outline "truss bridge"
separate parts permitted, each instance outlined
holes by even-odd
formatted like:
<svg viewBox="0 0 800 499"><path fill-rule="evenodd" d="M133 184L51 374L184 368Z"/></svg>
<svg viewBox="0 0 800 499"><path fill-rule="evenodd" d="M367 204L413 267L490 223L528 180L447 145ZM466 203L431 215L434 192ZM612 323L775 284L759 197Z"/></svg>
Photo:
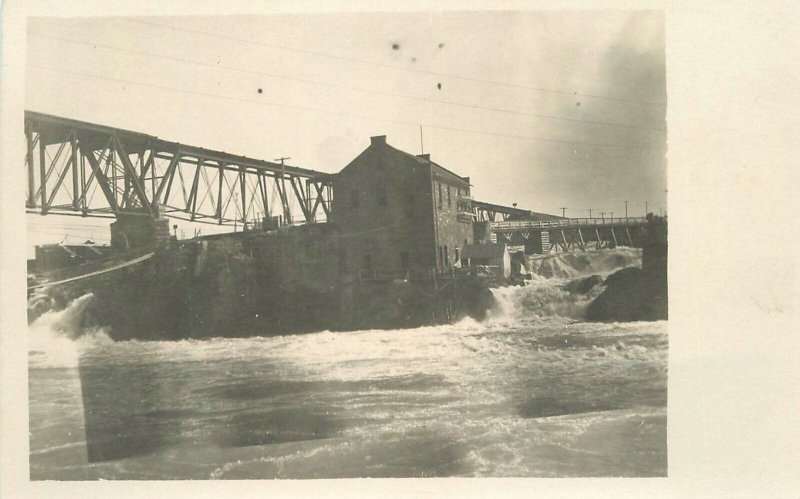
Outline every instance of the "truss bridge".
<svg viewBox="0 0 800 499"><path fill-rule="evenodd" d="M185 220L223 225L246 225L268 220L278 225L311 223L327 219L331 208L332 182L329 174L276 162L265 161L165 140L141 133L34 112L26 111L25 118L27 185L26 208L31 213L119 218L123 215L164 215Z"/></svg>

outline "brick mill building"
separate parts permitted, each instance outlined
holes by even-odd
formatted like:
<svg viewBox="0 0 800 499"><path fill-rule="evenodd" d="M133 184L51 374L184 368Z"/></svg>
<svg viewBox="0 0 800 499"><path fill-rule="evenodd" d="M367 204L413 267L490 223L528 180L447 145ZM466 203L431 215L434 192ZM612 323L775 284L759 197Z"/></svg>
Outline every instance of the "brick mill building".
<svg viewBox="0 0 800 499"><path fill-rule="evenodd" d="M432 161L428 154L416 156L387 145L386 136L375 136L368 147L335 176L331 217L339 232L339 268L346 273L379 273L396 275L415 269L436 269L440 272L447 271L460 260L464 247L473 242L473 232L469 177L462 177Z"/></svg>

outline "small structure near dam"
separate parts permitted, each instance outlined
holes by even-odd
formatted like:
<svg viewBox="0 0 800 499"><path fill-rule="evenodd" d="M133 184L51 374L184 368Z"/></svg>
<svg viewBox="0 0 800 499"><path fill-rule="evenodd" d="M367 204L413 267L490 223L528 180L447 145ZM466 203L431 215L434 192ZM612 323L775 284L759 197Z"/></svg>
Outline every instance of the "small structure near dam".
<svg viewBox="0 0 800 499"><path fill-rule="evenodd" d="M329 329L404 327L451 321L468 314L479 318L492 303L488 286L521 281L525 269L511 263L509 248L529 254L642 244L644 219L570 219L473 200L470 181L432 160L429 154L414 155L390 146L384 136L373 136L368 147L335 175L184 145L133 132L34 113L26 114L28 185L27 210L37 213L69 213L116 218L111 225L111 247L118 258L110 272L95 268L86 280L70 275L64 284L70 296L91 292L96 296L94 317L118 338L172 338L282 333ZM242 231L178 241L169 230L169 217L241 227ZM106 206L88 205L87 192L99 186ZM270 190L280 202L270 202ZM136 265L118 261L124 256Z"/></svg>

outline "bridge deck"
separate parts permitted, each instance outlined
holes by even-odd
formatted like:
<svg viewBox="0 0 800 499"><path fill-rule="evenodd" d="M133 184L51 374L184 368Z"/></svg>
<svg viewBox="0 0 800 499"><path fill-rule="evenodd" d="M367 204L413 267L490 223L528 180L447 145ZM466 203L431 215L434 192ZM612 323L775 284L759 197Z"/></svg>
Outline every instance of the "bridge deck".
<svg viewBox="0 0 800 499"><path fill-rule="evenodd" d="M614 226L630 226L643 225L647 223L646 217L621 217L619 218L579 218L563 219L548 221L533 221L527 220L505 221L490 222L491 231L512 231L530 229L548 229L571 228L584 228Z"/></svg>

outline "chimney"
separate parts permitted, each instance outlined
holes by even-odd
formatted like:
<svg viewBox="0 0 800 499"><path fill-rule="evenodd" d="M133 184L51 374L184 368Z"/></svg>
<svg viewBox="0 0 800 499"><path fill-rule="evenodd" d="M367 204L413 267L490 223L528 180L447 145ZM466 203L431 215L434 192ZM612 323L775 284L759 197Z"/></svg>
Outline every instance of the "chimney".
<svg viewBox="0 0 800 499"><path fill-rule="evenodd" d="M386 143L386 135L382 135L378 136L373 136L370 138L371 142L371 145L385 145Z"/></svg>
<svg viewBox="0 0 800 499"><path fill-rule="evenodd" d="M430 154L428 153L424 154L420 154L416 156L418 157L425 160L430 161Z"/></svg>

